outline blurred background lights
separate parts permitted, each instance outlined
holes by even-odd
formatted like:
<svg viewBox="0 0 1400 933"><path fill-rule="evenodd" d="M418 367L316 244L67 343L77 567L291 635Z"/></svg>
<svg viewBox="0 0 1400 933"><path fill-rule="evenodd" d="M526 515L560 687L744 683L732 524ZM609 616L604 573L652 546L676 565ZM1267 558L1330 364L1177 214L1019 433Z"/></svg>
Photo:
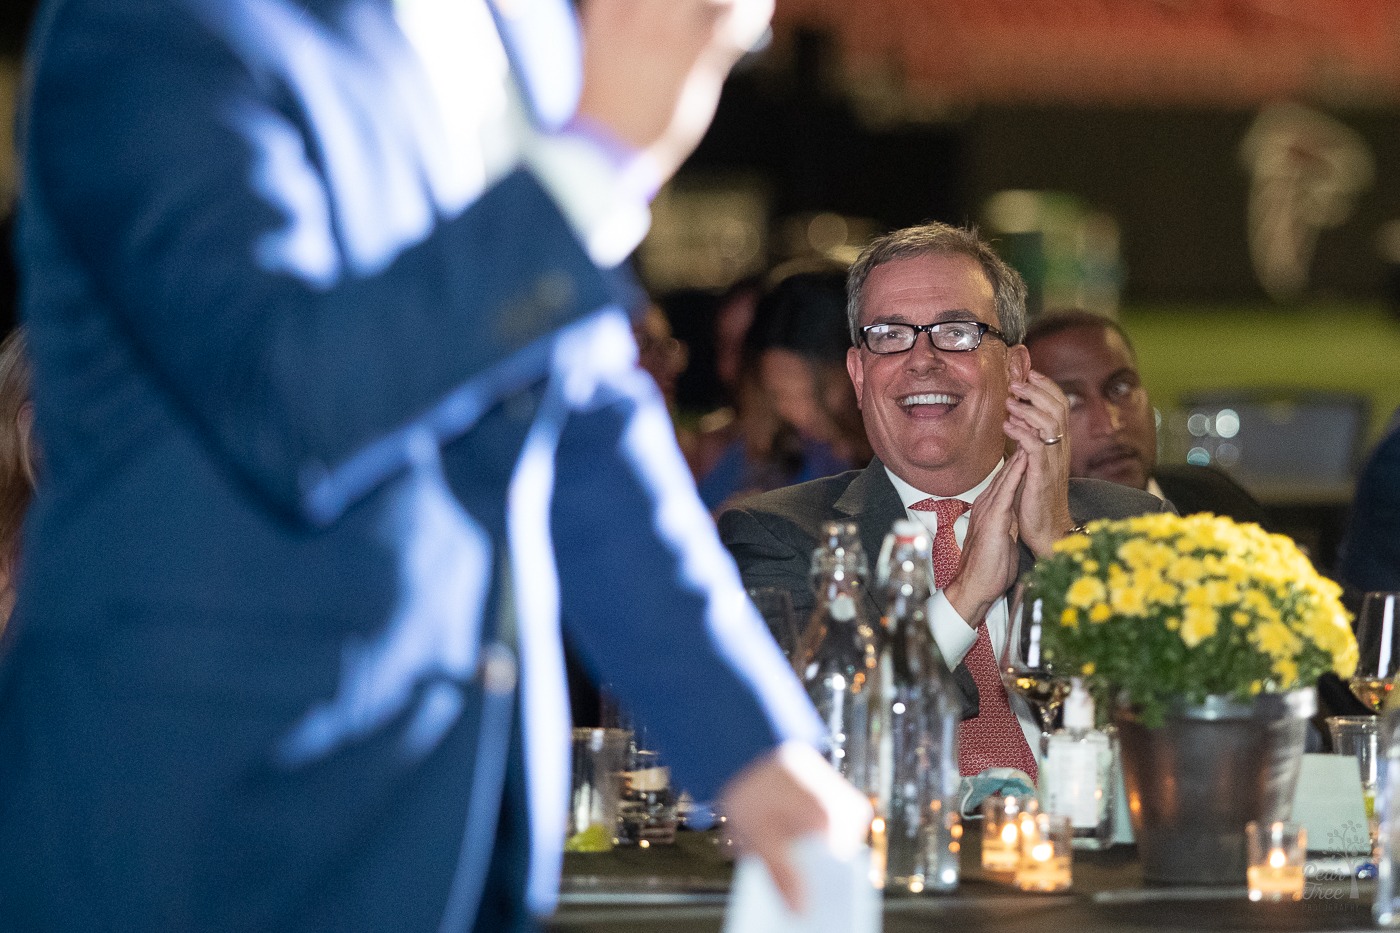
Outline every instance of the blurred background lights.
<svg viewBox="0 0 1400 933"><path fill-rule="evenodd" d="M1240 418L1235 410L1227 408L1222 410L1215 416L1215 433L1222 438L1233 438L1238 433L1240 426Z"/></svg>
<svg viewBox="0 0 1400 933"><path fill-rule="evenodd" d="M845 244L849 235L849 230L846 220L840 215L830 212L822 212L813 216L807 224L807 239L812 251L818 254L826 254Z"/></svg>

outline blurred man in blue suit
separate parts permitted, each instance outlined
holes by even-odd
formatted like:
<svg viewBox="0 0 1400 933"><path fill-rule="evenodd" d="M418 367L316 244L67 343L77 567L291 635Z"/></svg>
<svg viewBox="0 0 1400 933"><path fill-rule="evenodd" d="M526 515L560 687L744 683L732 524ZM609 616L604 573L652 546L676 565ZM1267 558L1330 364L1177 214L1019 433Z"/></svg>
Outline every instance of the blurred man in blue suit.
<svg viewBox="0 0 1400 933"><path fill-rule="evenodd" d="M26 537L19 599L0 685L0 924L22 930L516 930L552 907L567 793L567 722L559 633L561 615L586 658L660 736L681 780L699 796L721 795L737 826L795 897L783 852L794 837L835 827L861 806L809 748L820 727L744 595L687 477L658 396L639 369L625 308L632 292L617 268L647 228L647 200L700 139L729 66L765 27L772 0L588 0L577 23L564 0L52 0L41 9L30 49L18 249L36 373L35 402L46 476Z"/></svg>

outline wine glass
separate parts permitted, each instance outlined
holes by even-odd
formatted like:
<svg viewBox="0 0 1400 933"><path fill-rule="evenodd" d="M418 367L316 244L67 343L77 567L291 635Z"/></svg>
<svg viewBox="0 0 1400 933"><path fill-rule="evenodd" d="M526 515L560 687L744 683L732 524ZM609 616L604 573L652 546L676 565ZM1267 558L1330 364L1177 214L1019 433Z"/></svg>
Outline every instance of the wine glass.
<svg viewBox="0 0 1400 933"><path fill-rule="evenodd" d="M790 592L783 587L765 586L748 588L747 593L750 599L763 617L775 641L791 663L795 663L796 654L799 641L799 629L793 607Z"/></svg>
<svg viewBox="0 0 1400 933"><path fill-rule="evenodd" d="M1370 592L1365 595L1357 619L1356 631L1359 651L1359 663L1348 684L1353 694L1374 711L1379 713L1391 692L1400 669L1400 613L1400 592Z"/></svg>
<svg viewBox="0 0 1400 933"><path fill-rule="evenodd" d="M1008 692L1020 695L1034 709L1042 734L1042 751L1055 721L1056 716L1071 688L1070 678L1057 673L1044 655L1042 638L1044 630L1043 601L1019 590L1010 607L1000 665L1002 680Z"/></svg>

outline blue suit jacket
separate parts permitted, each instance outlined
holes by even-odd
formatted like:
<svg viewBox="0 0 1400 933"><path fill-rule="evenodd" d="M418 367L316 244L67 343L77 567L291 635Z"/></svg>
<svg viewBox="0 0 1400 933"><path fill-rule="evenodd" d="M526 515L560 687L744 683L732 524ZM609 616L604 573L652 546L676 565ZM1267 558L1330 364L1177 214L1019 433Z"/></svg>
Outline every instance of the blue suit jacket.
<svg viewBox="0 0 1400 933"><path fill-rule="evenodd" d="M31 46L19 241L45 479L26 536L20 599L0 690L0 917L22 929L469 929L490 856L510 729L501 712L518 692L530 822L532 907L548 910L563 828L568 724L558 634L561 611L585 656L657 730L682 782L705 796L765 748L818 726L751 608L685 473L658 396L635 367L618 277L595 267L539 181L520 167L463 200L431 112L421 69L385 0L55 0L42 9ZM506 30L520 85L546 127L572 112L578 58L566 5L542 0ZM518 646L520 690L508 657L485 644Z"/></svg>

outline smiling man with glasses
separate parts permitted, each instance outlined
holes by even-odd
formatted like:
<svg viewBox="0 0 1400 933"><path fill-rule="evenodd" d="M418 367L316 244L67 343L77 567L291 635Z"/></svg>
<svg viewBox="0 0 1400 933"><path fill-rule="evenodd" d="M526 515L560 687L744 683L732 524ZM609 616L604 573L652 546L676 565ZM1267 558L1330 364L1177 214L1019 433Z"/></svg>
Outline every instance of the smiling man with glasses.
<svg viewBox="0 0 1400 933"><path fill-rule="evenodd" d="M1054 382L1033 371L1025 346L1025 287L1020 277L974 231L932 222L879 237L864 250L848 275L848 315L853 344L846 361L876 458L868 468L764 494L721 516L720 529L749 586L784 586L792 592L799 613L813 606L807 570L823 521L857 521L865 550L874 556L894 520L910 517L924 524L933 534L937 590L929 606L930 628L962 692L964 715L960 736L960 765L965 776L993 767L1014 767L1035 775L1039 728L1023 701L1007 696L997 670L1007 616L1007 595L1019 574L1073 527L1096 518L1123 517L1166 508L1156 496L1095 480L1069 480L1068 404Z"/></svg>

